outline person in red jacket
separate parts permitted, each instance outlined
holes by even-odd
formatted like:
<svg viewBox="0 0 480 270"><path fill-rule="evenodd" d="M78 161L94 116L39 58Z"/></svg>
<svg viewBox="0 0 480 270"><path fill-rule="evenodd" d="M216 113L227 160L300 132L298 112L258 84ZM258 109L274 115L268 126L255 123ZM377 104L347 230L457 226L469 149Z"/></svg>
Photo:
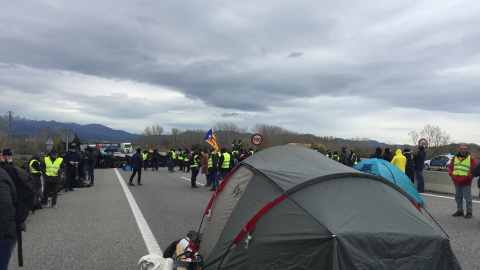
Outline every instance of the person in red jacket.
<svg viewBox="0 0 480 270"><path fill-rule="evenodd" d="M467 150L467 146L462 145L459 152L451 162L449 166L449 174L455 186L456 195L455 196L455 200L457 204L457 211L452 215L455 217L464 216L463 205L463 199L465 199L467 212L464 218L472 218L472 203L471 186L473 178L472 170L475 166L477 162L470 154Z"/></svg>

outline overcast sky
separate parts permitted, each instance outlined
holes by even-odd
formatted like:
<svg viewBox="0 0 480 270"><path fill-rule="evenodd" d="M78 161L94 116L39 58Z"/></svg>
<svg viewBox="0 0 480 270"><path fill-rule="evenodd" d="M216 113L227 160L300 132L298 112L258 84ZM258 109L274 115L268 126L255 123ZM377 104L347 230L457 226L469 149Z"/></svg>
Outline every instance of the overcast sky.
<svg viewBox="0 0 480 270"><path fill-rule="evenodd" d="M2 1L0 7L0 98L4 113L11 110L17 115L46 120L84 124L96 123L138 134L147 126L157 124L163 126L167 134L173 129L210 129L217 123L230 122L242 127L253 127L255 123L276 125L295 132L343 138L368 138L389 143L410 143L409 130L419 131L427 124L438 126L457 142L480 143L480 2L443 0L427 1L380 1L346 0L328 1L228 1L168 0L36 1Z"/></svg>

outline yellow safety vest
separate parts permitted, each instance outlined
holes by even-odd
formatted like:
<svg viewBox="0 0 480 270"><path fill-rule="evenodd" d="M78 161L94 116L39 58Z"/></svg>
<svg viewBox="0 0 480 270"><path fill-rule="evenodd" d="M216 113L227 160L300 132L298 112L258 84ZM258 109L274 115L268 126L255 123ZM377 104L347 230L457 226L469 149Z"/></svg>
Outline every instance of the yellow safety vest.
<svg viewBox="0 0 480 270"><path fill-rule="evenodd" d="M339 156L337 155L333 155L332 158L334 160L339 161Z"/></svg>
<svg viewBox="0 0 480 270"><path fill-rule="evenodd" d="M198 167L198 165L196 161L196 160L198 156L199 155L196 155L193 157L194 163L195 164L191 165L191 169L192 168Z"/></svg>
<svg viewBox="0 0 480 270"><path fill-rule="evenodd" d="M185 162L187 162L189 161L189 154L187 153L185 153L185 158L184 156Z"/></svg>
<svg viewBox="0 0 480 270"><path fill-rule="evenodd" d="M55 159L55 160L52 164L52 161L50 157L46 157L45 160L46 170L45 168L46 174L47 176L51 176L53 177L58 176L58 172L60 169L61 164L63 161L63 159L59 157Z"/></svg>
<svg viewBox="0 0 480 270"><path fill-rule="evenodd" d="M34 162L39 162L38 160L34 159L33 158L29 164L30 173L42 174L42 172L40 171L38 171L32 166Z"/></svg>
<svg viewBox="0 0 480 270"><path fill-rule="evenodd" d="M358 164L357 163L357 159L355 154L352 154L352 159L355 159L354 165Z"/></svg>
<svg viewBox="0 0 480 270"><path fill-rule="evenodd" d="M223 156L224 156L224 160L221 166L221 168L229 168L230 166L230 154L228 153L224 153Z"/></svg>
<svg viewBox="0 0 480 270"><path fill-rule="evenodd" d="M178 155L178 160L183 160L183 151L180 151Z"/></svg>
<svg viewBox="0 0 480 270"><path fill-rule="evenodd" d="M145 161L147 159L148 153L144 153L142 154L143 156L143 160Z"/></svg>
<svg viewBox="0 0 480 270"><path fill-rule="evenodd" d="M208 168L212 168L213 166L213 162L212 155L210 155L208 161Z"/></svg>
<svg viewBox="0 0 480 270"><path fill-rule="evenodd" d="M249 151L249 154L252 155L255 153L253 151Z"/></svg>
<svg viewBox="0 0 480 270"><path fill-rule="evenodd" d="M471 169L471 157L469 154L468 158L464 159L462 163L460 161L457 156L454 160L454 165L452 174L455 175L466 176L470 173Z"/></svg>
<svg viewBox="0 0 480 270"><path fill-rule="evenodd" d="M176 159L176 155L175 151L171 151L172 155L172 159Z"/></svg>

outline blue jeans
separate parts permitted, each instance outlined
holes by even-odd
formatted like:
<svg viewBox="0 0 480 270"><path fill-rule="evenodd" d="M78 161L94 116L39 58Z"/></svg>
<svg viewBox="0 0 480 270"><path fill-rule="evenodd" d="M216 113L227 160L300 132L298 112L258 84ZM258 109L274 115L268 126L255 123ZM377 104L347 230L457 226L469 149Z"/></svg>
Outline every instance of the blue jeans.
<svg viewBox="0 0 480 270"><path fill-rule="evenodd" d="M211 179L212 189L214 189L218 188L219 184L219 182L218 171L216 172L214 172L208 175L211 175Z"/></svg>
<svg viewBox="0 0 480 270"><path fill-rule="evenodd" d="M4 239L0 240L0 268L1 270L8 269L9 262L14 249L17 242L17 238L15 237L5 237Z"/></svg>
<svg viewBox="0 0 480 270"><path fill-rule="evenodd" d="M417 189L419 192L423 192L424 190L424 181L423 176L422 174L423 170L415 170L415 177L417 181Z"/></svg>
<svg viewBox="0 0 480 270"><path fill-rule="evenodd" d="M226 170L222 170L221 172L222 180L225 179L228 174L228 171Z"/></svg>
<svg viewBox="0 0 480 270"><path fill-rule="evenodd" d="M169 160L169 171L173 171L175 166L175 160L171 159L173 160Z"/></svg>
<svg viewBox="0 0 480 270"><path fill-rule="evenodd" d="M466 210L471 213L473 208L472 207L472 203L471 186L459 186L455 185L455 192L456 190L455 200L457 204L457 211L459 212L463 212L463 199L465 199L466 203Z"/></svg>

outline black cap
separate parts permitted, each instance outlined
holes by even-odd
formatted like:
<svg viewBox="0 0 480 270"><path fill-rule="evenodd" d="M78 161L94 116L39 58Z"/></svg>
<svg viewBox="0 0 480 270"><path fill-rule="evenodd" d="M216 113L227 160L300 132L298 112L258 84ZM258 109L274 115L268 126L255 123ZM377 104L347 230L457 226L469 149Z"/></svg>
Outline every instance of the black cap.
<svg viewBox="0 0 480 270"><path fill-rule="evenodd" d="M56 149L52 149L50 153L53 154L58 154L58 151Z"/></svg>

